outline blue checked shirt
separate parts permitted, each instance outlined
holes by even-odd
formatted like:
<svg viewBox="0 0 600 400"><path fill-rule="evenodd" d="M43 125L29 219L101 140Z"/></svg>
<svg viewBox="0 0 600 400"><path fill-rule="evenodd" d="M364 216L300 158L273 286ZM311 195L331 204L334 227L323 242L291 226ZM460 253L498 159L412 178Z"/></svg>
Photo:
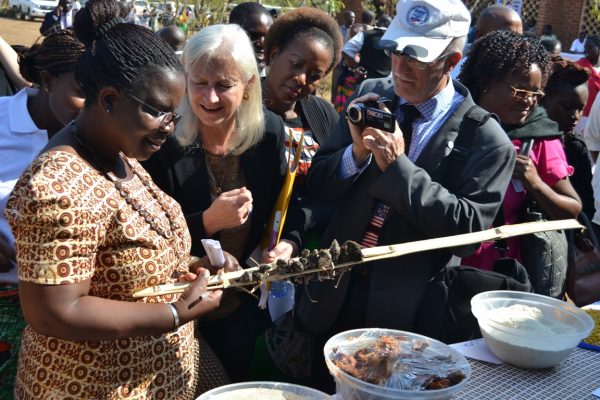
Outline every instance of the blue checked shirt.
<svg viewBox="0 0 600 400"><path fill-rule="evenodd" d="M432 137L436 134L445 121L449 118L464 100L464 96L456 91L451 80L446 87L435 96L428 100L415 106L421 114L421 117L417 118L413 124L413 135L408 156L411 161L415 162ZM338 177L344 179L348 178L364 171L372 159L372 155L361 165L357 167L352 154L352 145L348 145L342 157L340 165L338 169ZM395 114L399 124L403 118L403 114L399 106L408 102L400 97Z"/></svg>

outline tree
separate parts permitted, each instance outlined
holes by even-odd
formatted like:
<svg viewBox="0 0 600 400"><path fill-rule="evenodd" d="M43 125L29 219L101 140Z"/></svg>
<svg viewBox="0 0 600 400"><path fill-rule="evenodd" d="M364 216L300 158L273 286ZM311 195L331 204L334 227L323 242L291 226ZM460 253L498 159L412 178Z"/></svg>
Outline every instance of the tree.
<svg viewBox="0 0 600 400"><path fill-rule="evenodd" d="M600 22L600 0L590 0L590 12L593 17L599 22Z"/></svg>

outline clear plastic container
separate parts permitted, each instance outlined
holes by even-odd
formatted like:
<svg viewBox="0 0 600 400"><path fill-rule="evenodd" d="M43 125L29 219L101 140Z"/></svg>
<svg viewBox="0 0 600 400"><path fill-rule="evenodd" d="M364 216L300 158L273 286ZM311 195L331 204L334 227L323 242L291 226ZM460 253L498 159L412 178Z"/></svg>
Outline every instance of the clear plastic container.
<svg viewBox="0 0 600 400"><path fill-rule="evenodd" d="M443 343L425 336L403 331L385 329L371 328L346 331L334 336L325 344L324 351L326 364L336 383L338 398L345 400L431 399L447 399L462 390L469 378L471 371L468 361L460 353ZM383 336L400 337L402 353L399 357L390 357L392 374L382 385L371 383L357 378L340 369L334 362L341 352L346 355L350 355L374 343ZM462 380L454 385L447 388L431 390L425 390L419 387L419 382L430 376L444 377L450 371L459 371L465 376Z"/></svg>
<svg viewBox="0 0 600 400"><path fill-rule="evenodd" d="M265 381L259 381L255 382L248 382L232 384L219 387L211 390L199 396L196 400L330 400L331 396L312 388L293 384Z"/></svg>
<svg viewBox="0 0 600 400"><path fill-rule="evenodd" d="M592 318L586 313L572 304L549 297L537 294L513 291L489 291L474 296L471 301L472 312L478 321L481 332L490 350L503 361L518 367L533 369L549 368L558 364L566 358L579 343L583 339L589 335L594 325ZM507 323L494 314L494 310L505 307L510 307L517 304L539 309L542 315L541 324L550 327L548 331L533 330L528 328L517 328ZM523 319L515 313L515 318Z"/></svg>
<svg viewBox="0 0 600 400"><path fill-rule="evenodd" d="M293 309L295 301L295 287L290 281L272 281L270 289L267 304L272 321L275 321L282 315Z"/></svg>

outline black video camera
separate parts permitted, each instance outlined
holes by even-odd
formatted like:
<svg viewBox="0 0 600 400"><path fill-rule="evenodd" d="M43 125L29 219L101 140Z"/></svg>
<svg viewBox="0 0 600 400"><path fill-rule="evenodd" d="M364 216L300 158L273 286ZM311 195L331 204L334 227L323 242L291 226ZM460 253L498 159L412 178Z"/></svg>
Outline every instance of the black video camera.
<svg viewBox="0 0 600 400"><path fill-rule="evenodd" d="M347 108L346 113L349 119L353 124L361 126L367 126L393 133L395 130L395 118L394 114L383 111L378 108L378 102L385 102L389 100L382 97L376 102L372 101L367 103L357 103Z"/></svg>

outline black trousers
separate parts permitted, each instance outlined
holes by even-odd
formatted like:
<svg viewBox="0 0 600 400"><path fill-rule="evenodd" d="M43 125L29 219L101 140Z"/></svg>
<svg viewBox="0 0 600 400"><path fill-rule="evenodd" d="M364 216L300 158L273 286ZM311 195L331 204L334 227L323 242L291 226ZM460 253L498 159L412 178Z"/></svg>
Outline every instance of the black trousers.
<svg viewBox="0 0 600 400"><path fill-rule="evenodd" d="M325 363L323 351L325 344L330 338L336 334L347 330L365 328L366 326L367 295L370 281L368 274L369 269L353 269L350 282L344 303L337 319L330 330L324 333L315 335L312 348L312 356L311 375L309 379L309 386L330 394L336 393L335 383L332 376L329 372Z"/></svg>
<svg viewBox="0 0 600 400"><path fill-rule="evenodd" d="M247 381L249 377L256 340L270 325L271 321L267 310L260 310L257 304L257 300L246 294L241 294L242 298L241 305L229 315L221 319L205 322L199 319L198 328L204 338L223 365L232 383Z"/></svg>

